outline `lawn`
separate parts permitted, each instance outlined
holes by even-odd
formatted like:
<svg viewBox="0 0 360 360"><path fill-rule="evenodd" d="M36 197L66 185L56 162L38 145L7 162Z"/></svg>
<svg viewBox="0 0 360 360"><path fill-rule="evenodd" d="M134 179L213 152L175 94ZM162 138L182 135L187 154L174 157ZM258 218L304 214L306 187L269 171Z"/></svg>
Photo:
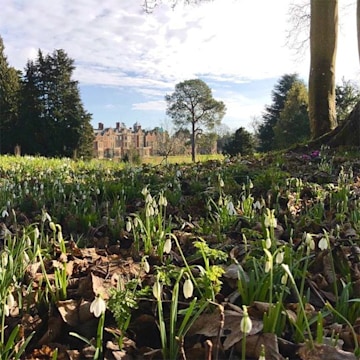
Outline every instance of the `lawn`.
<svg viewBox="0 0 360 360"><path fill-rule="evenodd" d="M5 359L324 359L356 359L359 355L360 321L360 198L358 151L336 151L323 147L317 151L276 153L253 157L205 159L194 164L178 160L167 164L149 163L137 166L106 161L78 161L29 157L0 157L0 317L1 321L0 358Z"/></svg>

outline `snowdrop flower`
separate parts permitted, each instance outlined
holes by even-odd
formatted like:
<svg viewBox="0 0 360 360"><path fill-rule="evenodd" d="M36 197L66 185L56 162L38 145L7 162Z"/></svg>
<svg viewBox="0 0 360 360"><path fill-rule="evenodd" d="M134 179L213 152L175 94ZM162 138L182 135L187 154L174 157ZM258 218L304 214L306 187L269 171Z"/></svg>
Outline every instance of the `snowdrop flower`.
<svg viewBox="0 0 360 360"><path fill-rule="evenodd" d="M229 215L236 215L236 210L232 201L229 201L226 206L227 210Z"/></svg>
<svg viewBox="0 0 360 360"><path fill-rule="evenodd" d="M267 257L267 259L265 263L265 272L268 273L271 269L272 271L273 263L273 256L269 250L265 249L263 249Z"/></svg>
<svg viewBox="0 0 360 360"><path fill-rule="evenodd" d="M6 304L7 304L9 308L11 308L15 306L15 301L14 297L12 293L9 293L7 297Z"/></svg>
<svg viewBox="0 0 360 360"><path fill-rule="evenodd" d="M265 263L265 273L268 273L272 268L272 264L268 259Z"/></svg>
<svg viewBox="0 0 360 360"><path fill-rule="evenodd" d="M35 239L38 239L40 235L40 232L37 226L36 228L35 226L34 231L34 235Z"/></svg>
<svg viewBox="0 0 360 360"><path fill-rule="evenodd" d="M9 316L10 312L9 306L6 304L4 306L4 310L5 316Z"/></svg>
<svg viewBox="0 0 360 360"><path fill-rule="evenodd" d="M224 182L222 178L221 177L219 183L220 187L224 187Z"/></svg>
<svg viewBox="0 0 360 360"><path fill-rule="evenodd" d="M130 232L132 227L130 219L127 219L126 224L126 231L129 232Z"/></svg>
<svg viewBox="0 0 360 360"><path fill-rule="evenodd" d="M281 278L281 283L282 285L286 285L287 283L288 278L288 274L286 272Z"/></svg>
<svg viewBox="0 0 360 360"><path fill-rule="evenodd" d="M261 204L259 200L257 200L254 204L253 202L253 206L254 210L261 210L262 205Z"/></svg>
<svg viewBox="0 0 360 360"><path fill-rule="evenodd" d="M167 204L167 200L165 196L161 193L159 199L159 206L163 206L166 207L168 203Z"/></svg>
<svg viewBox="0 0 360 360"><path fill-rule="evenodd" d="M150 204L151 203L153 202L153 199L150 193L147 193L147 194L145 198L145 202Z"/></svg>
<svg viewBox="0 0 360 360"><path fill-rule="evenodd" d="M54 222L50 221L49 224L50 229L55 232L56 230L56 226Z"/></svg>
<svg viewBox="0 0 360 360"><path fill-rule="evenodd" d="M275 261L277 264L281 264L283 262L284 258L284 253L285 252L282 251L278 252L276 256Z"/></svg>
<svg viewBox="0 0 360 360"><path fill-rule="evenodd" d="M308 233L304 233L305 243L308 247L309 249L314 250L315 248L315 242L312 236L312 234Z"/></svg>
<svg viewBox="0 0 360 360"><path fill-rule="evenodd" d="M99 317L100 315L106 311L106 304L102 297L99 295L95 297L95 298L91 304L90 307L90 312L93 313L95 317Z"/></svg>
<svg viewBox="0 0 360 360"><path fill-rule="evenodd" d="M161 301L161 298L162 286L159 281L158 277L154 284L152 289L153 293L153 297L154 296L156 300Z"/></svg>
<svg viewBox="0 0 360 360"><path fill-rule="evenodd" d="M168 237L165 241L163 251L165 252L163 253L169 254L171 250L172 242L171 244L171 239L169 238Z"/></svg>
<svg viewBox="0 0 360 360"><path fill-rule="evenodd" d="M145 272L148 273L149 273L150 269L150 266L145 256L142 261L143 261L143 267Z"/></svg>
<svg viewBox="0 0 360 360"><path fill-rule="evenodd" d="M252 322L248 314L247 308L244 304L243 306L243 316L240 323L240 327L241 331L245 334L249 334L252 328Z"/></svg>
<svg viewBox="0 0 360 360"><path fill-rule="evenodd" d="M148 189L146 185L142 190L141 192L143 196L146 196L148 193Z"/></svg>
<svg viewBox="0 0 360 360"><path fill-rule="evenodd" d="M276 228L277 226L277 220L274 215L275 209L270 210L270 209L267 208L266 211L264 222L265 227L268 228L273 227L271 228Z"/></svg>
<svg viewBox="0 0 360 360"><path fill-rule="evenodd" d="M4 250L1 254L2 266L5 268L7 265L9 260L9 256L7 252L5 251Z"/></svg>
<svg viewBox="0 0 360 360"><path fill-rule="evenodd" d="M4 209L1 214L3 218L10 216L9 215L8 211L5 209Z"/></svg>
<svg viewBox="0 0 360 360"><path fill-rule="evenodd" d="M193 284L190 278L187 278L184 283L183 288L183 294L186 300L187 299L191 297L192 297L193 293L193 288L194 290Z"/></svg>
<svg viewBox="0 0 360 360"><path fill-rule="evenodd" d="M322 237L319 242L318 245L319 249L323 251L327 249L328 247L328 242L326 238L327 237Z"/></svg>

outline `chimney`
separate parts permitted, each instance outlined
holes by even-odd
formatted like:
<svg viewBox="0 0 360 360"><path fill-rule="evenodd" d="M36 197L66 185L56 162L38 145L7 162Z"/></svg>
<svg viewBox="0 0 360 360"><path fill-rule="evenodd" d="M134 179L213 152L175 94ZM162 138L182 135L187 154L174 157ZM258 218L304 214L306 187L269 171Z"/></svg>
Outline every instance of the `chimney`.
<svg viewBox="0 0 360 360"><path fill-rule="evenodd" d="M98 128L99 130L103 130L104 128L104 124L100 122L98 124Z"/></svg>
<svg viewBox="0 0 360 360"><path fill-rule="evenodd" d="M116 129L119 130L120 128L120 122L116 122Z"/></svg>

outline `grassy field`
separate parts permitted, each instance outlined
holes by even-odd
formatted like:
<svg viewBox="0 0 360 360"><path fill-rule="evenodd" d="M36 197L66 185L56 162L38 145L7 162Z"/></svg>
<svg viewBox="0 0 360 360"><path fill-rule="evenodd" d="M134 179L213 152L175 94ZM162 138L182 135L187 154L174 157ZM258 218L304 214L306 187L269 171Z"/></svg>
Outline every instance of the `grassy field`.
<svg viewBox="0 0 360 360"><path fill-rule="evenodd" d="M357 153L340 153L325 148L311 153L276 153L253 157L222 160L222 156L199 156L195 165L189 157L171 157L168 164L161 164L161 157L138 166L105 160L79 161L33 157L0 156L0 359L116 359L126 356L129 360L156 359L263 359L294 360L323 359L358 359L360 354L359 338L360 307L359 272L360 222L360 169Z"/></svg>

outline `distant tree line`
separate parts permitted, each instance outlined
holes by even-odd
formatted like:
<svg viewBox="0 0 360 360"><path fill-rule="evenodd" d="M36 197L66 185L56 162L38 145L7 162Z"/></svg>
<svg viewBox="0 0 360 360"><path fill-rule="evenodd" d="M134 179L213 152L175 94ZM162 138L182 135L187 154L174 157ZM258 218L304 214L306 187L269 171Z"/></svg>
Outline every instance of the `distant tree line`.
<svg viewBox="0 0 360 360"><path fill-rule="evenodd" d="M73 72L75 68L73 60L68 57L64 50L55 50L52 54L44 55L40 49L35 60L28 60L23 73L10 66L4 53L4 44L0 36L0 154L13 154L16 147L23 154L53 157L77 157L91 158L93 154L93 143L94 135L91 123L91 115L85 110L81 100L77 82L72 79Z"/></svg>

